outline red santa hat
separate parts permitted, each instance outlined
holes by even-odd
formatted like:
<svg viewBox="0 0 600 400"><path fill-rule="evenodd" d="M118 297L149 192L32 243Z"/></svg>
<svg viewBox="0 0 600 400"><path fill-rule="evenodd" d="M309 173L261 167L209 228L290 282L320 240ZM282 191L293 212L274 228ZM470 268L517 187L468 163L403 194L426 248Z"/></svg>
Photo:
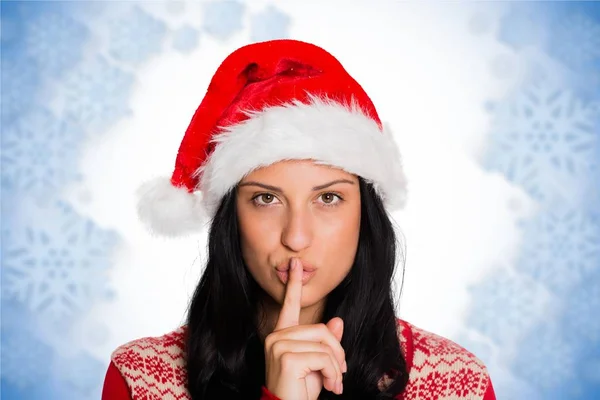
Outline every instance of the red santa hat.
<svg viewBox="0 0 600 400"><path fill-rule="evenodd" d="M364 90L348 73L336 58L318 46L296 40L276 40L247 45L235 51L226 58L216 72L186 131L179 149L172 178L158 178L143 185L139 191L138 213L153 232L165 235L175 235L200 230L206 221L214 216L222 198L246 175L258 168L284 160L304 159L339 168L359 176L372 184L389 212L401 208L406 199L406 182L398 149L393 137L383 125L372 102Z"/></svg>

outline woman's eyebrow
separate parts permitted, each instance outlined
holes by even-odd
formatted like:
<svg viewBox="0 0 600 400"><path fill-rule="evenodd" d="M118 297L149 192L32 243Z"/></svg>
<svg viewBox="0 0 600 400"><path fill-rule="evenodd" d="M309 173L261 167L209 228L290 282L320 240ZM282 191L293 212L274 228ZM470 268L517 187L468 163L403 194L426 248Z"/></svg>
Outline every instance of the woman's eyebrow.
<svg viewBox="0 0 600 400"><path fill-rule="evenodd" d="M346 179L338 179L325 184L313 187L313 189L311 190L316 191L321 190L331 186L335 184L342 183L347 183L353 185L354 185L354 182L350 180Z"/></svg>
<svg viewBox="0 0 600 400"><path fill-rule="evenodd" d="M253 181L247 181L249 182L240 183L239 185L240 187L245 186L257 186L267 190L280 193L284 191L281 188ZM311 189L314 191L322 190L335 184L342 183L354 184L354 182L350 180L346 179L338 179L325 184L316 186Z"/></svg>
<svg viewBox="0 0 600 400"><path fill-rule="evenodd" d="M256 186L275 192L282 192L284 191L280 188L274 186L268 185L253 181L249 181L247 182L241 183L238 185L239 187L248 186Z"/></svg>

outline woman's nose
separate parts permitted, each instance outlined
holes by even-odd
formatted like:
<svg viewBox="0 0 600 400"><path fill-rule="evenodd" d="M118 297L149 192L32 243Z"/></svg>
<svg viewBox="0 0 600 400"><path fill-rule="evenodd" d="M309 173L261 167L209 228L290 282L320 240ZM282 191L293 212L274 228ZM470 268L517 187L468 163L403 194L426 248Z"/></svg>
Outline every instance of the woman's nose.
<svg viewBox="0 0 600 400"><path fill-rule="evenodd" d="M281 241L283 245L290 249L291 251L298 252L303 250L310 246L313 237L311 216L309 212L304 210L289 210L282 233Z"/></svg>

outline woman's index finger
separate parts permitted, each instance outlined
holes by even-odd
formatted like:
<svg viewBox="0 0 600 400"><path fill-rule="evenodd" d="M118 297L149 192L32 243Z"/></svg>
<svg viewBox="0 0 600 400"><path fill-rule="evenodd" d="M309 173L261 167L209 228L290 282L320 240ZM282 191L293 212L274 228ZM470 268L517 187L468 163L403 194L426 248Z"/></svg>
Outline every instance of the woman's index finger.
<svg viewBox="0 0 600 400"><path fill-rule="evenodd" d="M300 261L297 259L292 259L288 275L285 297L283 303L275 329L276 330L284 329L289 327L298 325L301 307L302 285L303 270Z"/></svg>

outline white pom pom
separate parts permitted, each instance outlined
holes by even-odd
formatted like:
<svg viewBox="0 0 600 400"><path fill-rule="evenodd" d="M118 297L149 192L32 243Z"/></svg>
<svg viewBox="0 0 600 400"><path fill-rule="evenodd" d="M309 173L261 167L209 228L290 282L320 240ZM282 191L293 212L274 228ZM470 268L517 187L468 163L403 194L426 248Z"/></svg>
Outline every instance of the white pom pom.
<svg viewBox="0 0 600 400"><path fill-rule="evenodd" d="M202 229L206 219L200 196L188 192L186 188L173 186L169 178L159 177L145 183L137 190L138 200L138 216L151 232L159 235L172 236L179 236L188 233L196 232Z"/></svg>

